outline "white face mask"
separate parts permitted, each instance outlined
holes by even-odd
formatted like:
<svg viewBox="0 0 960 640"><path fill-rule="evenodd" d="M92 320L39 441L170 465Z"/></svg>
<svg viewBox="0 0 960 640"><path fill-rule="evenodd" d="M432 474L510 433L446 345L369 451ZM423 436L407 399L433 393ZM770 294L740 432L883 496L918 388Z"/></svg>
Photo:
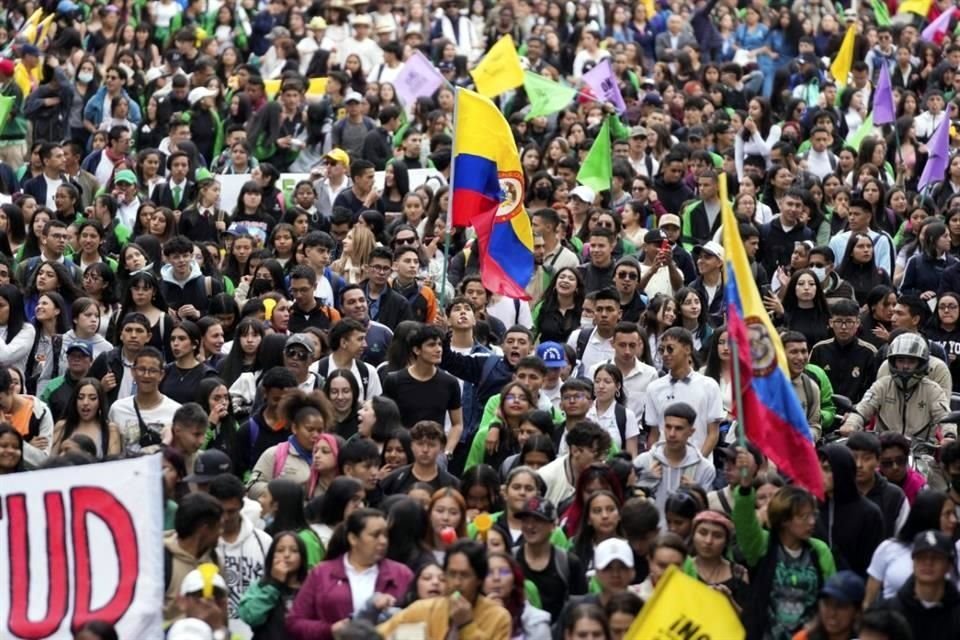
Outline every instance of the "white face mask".
<svg viewBox="0 0 960 640"><path fill-rule="evenodd" d="M84 83L90 83L93 79L93 72L80 72L77 76L78 81Z"/></svg>
<svg viewBox="0 0 960 640"><path fill-rule="evenodd" d="M594 325L593 318L583 315L581 317L580 325L582 329L592 329Z"/></svg>
<svg viewBox="0 0 960 640"><path fill-rule="evenodd" d="M821 283L824 282L827 276L826 267L810 267L810 269Z"/></svg>

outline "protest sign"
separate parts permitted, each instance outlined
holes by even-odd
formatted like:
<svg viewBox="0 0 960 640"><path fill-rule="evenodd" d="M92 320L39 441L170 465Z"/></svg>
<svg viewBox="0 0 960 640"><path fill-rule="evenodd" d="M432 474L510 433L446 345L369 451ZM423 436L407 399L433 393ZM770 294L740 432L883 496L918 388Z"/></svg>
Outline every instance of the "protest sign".
<svg viewBox="0 0 960 640"><path fill-rule="evenodd" d="M6 475L0 487L0 586L0 638L16 640L72 639L72 629L92 620L101 620L115 625L120 638L163 639L162 616L164 590L162 473L160 455L134 459Z"/></svg>

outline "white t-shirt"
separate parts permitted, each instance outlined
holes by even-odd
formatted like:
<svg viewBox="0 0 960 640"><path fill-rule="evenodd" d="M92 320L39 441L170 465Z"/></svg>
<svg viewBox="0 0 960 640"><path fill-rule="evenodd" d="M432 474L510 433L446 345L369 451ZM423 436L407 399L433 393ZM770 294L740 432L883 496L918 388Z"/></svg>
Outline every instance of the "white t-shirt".
<svg viewBox="0 0 960 640"><path fill-rule="evenodd" d="M117 400L111 407L108 416L109 421L117 425L123 438L123 444L125 452L138 452L140 448L139 441L141 433L140 421L134 406L135 395ZM140 408L140 415L146 428L157 435L162 437L167 435L171 430L174 413L180 408L180 404L163 395L161 403L157 406L149 409Z"/></svg>
<svg viewBox="0 0 960 640"><path fill-rule="evenodd" d="M712 422L724 420L726 416L718 383L713 379L693 371L685 380L675 381L669 373L648 384L643 420L645 425L660 428L660 441L664 440L663 425L663 413L668 406L676 402L685 402L695 410L697 415L694 425L694 432L689 442L697 448L701 449L707 437L707 425Z"/></svg>
<svg viewBox="0 0 960 640"><path fill-rule="evenodd" d="M46 184L46 201L45 206L53 211L56 211L55 195L58 188L63 184L63 180L61 179L52 180L45 176L44 177Z"/></svg>
<svg viewBox="0 0 960 640"><path fill-rule="evenodd" d="M882 583L883 589L881 598L892 598L903 585L913 574L913 562L911 550L911 546L894 539L887 539L878 546L873 555L867 571L868 575Z"/></svg>

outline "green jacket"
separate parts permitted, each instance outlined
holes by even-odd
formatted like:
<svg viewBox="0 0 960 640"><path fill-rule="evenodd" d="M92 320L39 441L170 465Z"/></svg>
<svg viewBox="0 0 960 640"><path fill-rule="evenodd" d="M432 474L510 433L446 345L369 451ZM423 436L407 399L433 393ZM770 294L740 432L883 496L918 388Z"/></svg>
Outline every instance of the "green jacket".
<svg viewBox="0 0 960 640"><path fill-rule="evenodd" d="M275 584L265 584L261 581L257 581L249 586L243 595L237 610L238 617L251 627L255 628L264 624L275 607L281 602L282 594Z"/></svg>
<svg viewBox="0 0 960 640"><path fill-rule="evenodd" d="M325 559L325 549L318 535L311 528L307 528L297 532L297 536L304 542L307 552L307 568L311 569Z"/></svg>
<svg viewBox="0 0 960 640"><path fill-rule="evenodd" d="M749 495L743 496L737 487L732 490L734 500L732 516L735 527L737 542L747 564L751 568L755 567L767 553L770 537L770 533L761 526L756 514L756 492L752 489ZM811 537L808 541L816 555L823 579L829 578L837 571L832 553L825 542Z"/></svg>
<svg viewBox="0 0 960 640"><path fill-rule="evenodd" d="M836 406L833 400L833 390L832 385L824 370L816 365L810 364L805 365L805 372L814 377L820 390L821 430L824 434L831 430L835 420L837 411Z"/></svg>
<svg viewBox="0 0 960 640"><path fill-rule="evenodd" d="M497 410L500 404L501 394L496 394L488 399L484 409L480 424L474 436L465 465L464 470L483 463L486 455L485 446L486 438L489 432L490 425L497 419ZM551 413L554 423L558 426L563 424L565 418L562 412L551 406Z"/></svg>

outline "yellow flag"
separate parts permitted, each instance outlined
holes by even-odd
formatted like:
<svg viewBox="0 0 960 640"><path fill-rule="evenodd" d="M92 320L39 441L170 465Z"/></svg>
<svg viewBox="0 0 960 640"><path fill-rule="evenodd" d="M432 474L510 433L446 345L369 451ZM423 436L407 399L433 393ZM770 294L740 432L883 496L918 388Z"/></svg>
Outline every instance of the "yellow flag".
<svg viewBox="0 0 960 640"><path fill-rule="evenodd" d="M856 34L856 27L855 23L849 26L836 57L830 67L830 72L839 88L844 88L848 81L848 77L852 67Z"/></svg>
<svg viewBox="0 0 960 640"><path fill-rule="evenodd" d="M264 81L265 93L268 99L272 100L279 92L281 85L282 79L265 79Z"/></svg>
<svg viewBox="0 0 960 640"><path fill-rule="evenodd" d="M477 92L486 97L493 98L507 91L520 86L524 83L524 72L512 38L509 34L504 37L500 38L480 62L476 68L470 72L476 84Z"/></svg>
<svg viewBox="0 0 960 640"><path fill-rule="evenodd" d="M325 77L309 78L309 86L305 95L309 98L321 98L326 94L327 78Z"/></svg>
<svg viewBox="0 0 960 640"><path fill-rule="evenodd" d="M660 579L652 597L644 606L625 636L625 640L682 640L690 638L706 638L728 640L744 640L746 633L727 596L685 574L675 566L671 566Z"/></svg>
<svg viewBox="0 0 960 640"><path fill-rule="evenodd" d="M51 14L38 25L36 37L34 44L41 44L48 33L50 26L54 19L56 14Z"/></svg>
<svg viewBox="0 0 960 640"><path fill-rule="evenodd" d="M908 12L916 14L922 17L926 17L932 4L932 0L905 0L897 7L897 14L902 14Z"/></svg>

